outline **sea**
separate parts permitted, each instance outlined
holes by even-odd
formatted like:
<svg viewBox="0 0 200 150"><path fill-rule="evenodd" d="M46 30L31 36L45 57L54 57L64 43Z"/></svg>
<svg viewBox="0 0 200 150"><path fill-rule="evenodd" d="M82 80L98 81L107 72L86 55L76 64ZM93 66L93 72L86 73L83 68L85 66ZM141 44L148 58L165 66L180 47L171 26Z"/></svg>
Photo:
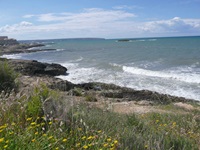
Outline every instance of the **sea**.
<svg viewBox="0 0 200 150"><path fill-rule="evenodd" d="M148 90L180 97L183 97L200 101L200 36L193 37L174 37L152 38L137 38L121 40L117 39L95 39L91 38L83 39L61 39L47 40L25 41L20 42L36 42L46 44L40 49L56 49L52 51L48 50L40 52L9 55L5 55L2 57L17 59L37 60L43 62L54 63L58 63L68 68L67 75L57 76L59 78L75 83L97 82L108 83L112 83L120 86L132 88L136 90Z"/></svg>

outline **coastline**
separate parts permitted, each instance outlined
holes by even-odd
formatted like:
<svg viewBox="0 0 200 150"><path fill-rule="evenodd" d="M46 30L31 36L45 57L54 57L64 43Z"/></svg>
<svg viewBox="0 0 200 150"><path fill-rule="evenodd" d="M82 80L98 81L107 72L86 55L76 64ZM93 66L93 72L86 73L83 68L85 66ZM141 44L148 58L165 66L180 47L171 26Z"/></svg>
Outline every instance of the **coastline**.
<svg viewBox="0 0 200 150"><path fill-rule="evenodd" d="M18 44L20 45L5 46L0 46L0 56L5 55L13 54L26 53L31 53L45 51L54 51L57 49L41 49L38 47L46 46L43 44ZM39 48L38 49L30 50L28 49L33 48L34 48L37 47Z"/></svg>
<svg viewBox="0 0 200 150"><path fill-rule="evenodd" d="M111 98L116 99L117 102L128 101L145 101L158 103L163 104L165 104L173 102L199 102L198 100L188 99L187 99L183 97L178 97L165 94L159 94L161 93L145 90L135 90L130 88L122 87L113 84L99 83L91 82L93 83L74 84L68 81L56 78L55 76L62 75L67 75L67 68L64 67L58 64L53 64L43 63L33 60L26 60L12 59L0 58L0 62L5 61L14 68L15 71L21 74L21 78L25 78L28 76L33 78L37 78L46 84L48 84L48 87L61 91L68 91L72 90L76 88L79 88L85 91L98 91L95 93L98 93L100 97L102 95L106 98ZM40 51L52 50L56 50L54 49L44 49L28 50L28 48L44 46L45 45L37 44L35 45L24 45L16 50L15 47L4 49L0 52L1 55L7 54L28 53L32 53Z"/></svg>

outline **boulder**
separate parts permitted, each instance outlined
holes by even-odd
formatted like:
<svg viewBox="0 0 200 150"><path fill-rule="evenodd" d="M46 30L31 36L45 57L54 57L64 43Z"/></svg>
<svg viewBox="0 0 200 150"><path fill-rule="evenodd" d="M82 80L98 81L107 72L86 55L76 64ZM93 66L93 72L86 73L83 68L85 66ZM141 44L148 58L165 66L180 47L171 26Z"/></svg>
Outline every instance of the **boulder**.
<svg viewBox="0 0 200 150"><path fill-rule="evenodd" d="M35 75L44 75L51 76L66 75L67 68L64 67L59 64L56 64L42 63L35 60L26 60L8 59L7 62L13 67L15 71L19 72L24 75L34 76Z"/></svg>

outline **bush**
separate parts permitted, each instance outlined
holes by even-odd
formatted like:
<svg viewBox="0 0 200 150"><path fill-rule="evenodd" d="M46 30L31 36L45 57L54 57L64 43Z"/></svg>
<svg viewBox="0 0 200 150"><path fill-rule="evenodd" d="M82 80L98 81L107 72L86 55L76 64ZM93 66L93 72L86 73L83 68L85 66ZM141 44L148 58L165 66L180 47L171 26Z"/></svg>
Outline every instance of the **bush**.
<svg viewBox="0 0 200 150"><path fill-rule="evenodd" d="M9 92L14 89L15 90L17 89L17 85L15 79L16 81L17 75L14 71L8 64L9 63L4 62L0 62L0 92L4 90L4 91Z"/></svg>
<svg viewBox="0 0 200 150"><path fill-rule="evenodd" d="M83 94L82 93L82 89L80 88L74 88L72 91L73 96L82 96Z"/></svg>
<svg viewBox="0 0 200 150"><path fill-rule="evenodd" d="M97 98L93 95L90 94L85 96L85 101L90 102L97 102Z"/></svg>

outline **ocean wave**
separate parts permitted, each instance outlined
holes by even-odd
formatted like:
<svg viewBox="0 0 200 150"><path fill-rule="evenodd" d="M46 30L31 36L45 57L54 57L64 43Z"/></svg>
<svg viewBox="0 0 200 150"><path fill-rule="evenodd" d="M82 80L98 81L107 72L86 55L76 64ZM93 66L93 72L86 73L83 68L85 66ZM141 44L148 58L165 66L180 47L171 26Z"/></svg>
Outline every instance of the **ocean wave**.
<svg viewBox="0 0 200 150"><path fill-rule="evenodd" d="M182 82L194 83L198 83L199 85L200 81L200 76L198 74L194 73L183 73L176 71L178 72L172 71L168 72L162 71L164 72L160 71L155 71L143 69L135 67L131 67L123 66L123 68L124 72L131 73L136 75L140 75L145 76L154 77L165 78L173 80L178 80Z"/></svg>
<svg viewBox="0 0 200 150"><path fill-rule="evenodd" d="M123 66L115 63L109 63L110 68L118 71L123 71Z"/></svg>
<svg viewBox="0 0 200 150"><path fill-rule="evenodd" d="M56 49L57 52L64 51L66 49Z"/></svg>
<svg viewBox="0 0 200 150"><path fill-rule="evenodd" d="M22 56L19 54L10 54L6 55L7 54L0 56L0 58L14 59L21 59Z"/></svg>
<svg viewBox="0 0 200 150"><path fill-rule="evenodd" d="M133 42L142 42L151 41L149 42L157 41L157 39L139 39L135 40L130 40Z"/></svg>
<svg viewBox="0 0 200 150"><path fill-rule="evenodd" d="M115 84L120 86L132 88L136 90L147 90L154 91L165 94L169 94L171 95L200 100L200 96L198 93L200 87L196 84L194 84L195 87L193 89L193 84L191 83L180 82L176 80L171 80L171 82L170 83L168 79L172 79L172 76L167 76L167 80L166 78L166 74L165 76L164 73L161 75L157 73L156 76L153 71L146 71L146 72L142 69L136 70L138 69L134 69L134 70L140 76L136 75L129 74L126 72L112 72L109 70L99 69L94 67L88 68L81 68L76 64L67 64L64 66L68 67L68 71L69 75L63 76L58 76L58 78L69 81L76 84L82 83L93 82L100 82L110 84L110 83ZM151 74L151 76L156 77L160 77L158 78L149 78L149 76L145 76L141 75L141 72L146 75L147 74ZM130 68L125 68L130 71L130 70L134 71L131 66ZM117 64L113 64L117 66L119 65ZM165 77L165 79L162 78Z"/></svg>

